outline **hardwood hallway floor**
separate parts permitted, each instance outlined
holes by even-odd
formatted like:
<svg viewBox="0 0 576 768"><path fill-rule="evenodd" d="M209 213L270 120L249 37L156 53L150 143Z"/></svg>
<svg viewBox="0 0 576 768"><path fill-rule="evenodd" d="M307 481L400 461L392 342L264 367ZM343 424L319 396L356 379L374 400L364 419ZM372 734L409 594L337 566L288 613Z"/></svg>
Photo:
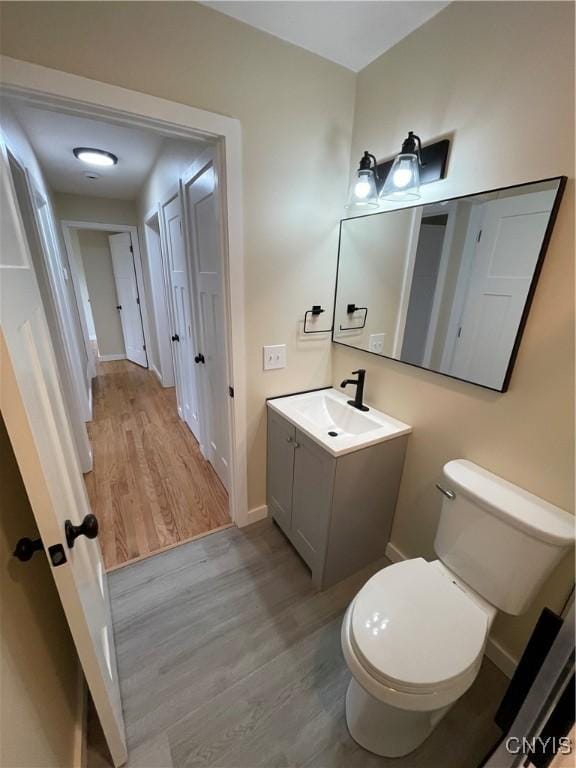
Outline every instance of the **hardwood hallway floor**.
<svg viewBox="0 0 576 768"><path fill-rule="evenodd" d="M98 374L93 384L94 406L93 420L88 426L94 460L94 470L84 476L92 508L100 523L99 538L106 567L110 570L230 524L227 493L211 465L202 457L197 442L188 428L178 417L174 388L163 389L152 372L127 361L99 363Z"/></svg>

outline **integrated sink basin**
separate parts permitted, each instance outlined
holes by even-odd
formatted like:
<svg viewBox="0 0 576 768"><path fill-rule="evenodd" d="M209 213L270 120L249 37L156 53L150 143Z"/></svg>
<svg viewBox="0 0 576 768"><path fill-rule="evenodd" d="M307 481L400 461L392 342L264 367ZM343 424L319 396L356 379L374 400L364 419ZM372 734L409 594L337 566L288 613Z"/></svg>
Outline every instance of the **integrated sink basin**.
<svg viewBox="0 0 576 768"><path fill-rule="evenodd" d="M325 389L307 393L272 399L268 401L268 406L280 414L334 456L339 456L355 451L410 433L411 427L371 407L368 412L362 412L348 404L349 395L335 389Z"/></svg>

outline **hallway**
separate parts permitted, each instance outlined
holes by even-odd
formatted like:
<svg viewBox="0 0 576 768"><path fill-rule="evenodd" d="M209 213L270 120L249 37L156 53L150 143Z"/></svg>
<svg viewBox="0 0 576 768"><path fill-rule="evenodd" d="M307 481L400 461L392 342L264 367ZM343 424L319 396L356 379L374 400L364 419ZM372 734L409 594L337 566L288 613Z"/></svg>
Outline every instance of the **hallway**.
<svg viewBox="0 0 576 768"><path fill-rule="evenodd" d="M174 388L162 388L152 372L127 361L99 363L97 376L93 383L94 401L93 420L88 426L94 459L93 471L84 475L92 509L100 524L99 538L107 571L232 524L228 512L228 496L213 468L202 456L193 435L177 415Z"/></svg>

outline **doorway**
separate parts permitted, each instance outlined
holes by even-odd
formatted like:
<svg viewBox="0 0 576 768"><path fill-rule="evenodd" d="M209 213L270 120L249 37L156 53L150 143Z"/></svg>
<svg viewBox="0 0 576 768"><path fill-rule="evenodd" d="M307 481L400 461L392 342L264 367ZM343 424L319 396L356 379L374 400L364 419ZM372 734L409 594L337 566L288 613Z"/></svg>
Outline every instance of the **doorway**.
<svg viewBox="0 0 576 768"><path fill-rule="evenodd" d="M99 546L82 535L74 547L65 536L65 517L78 528L90 509L71 436L74 418L86 430L91 385L92 369L86 355L68 372L80 374L83 414L67 414L61 383L65 374L56 359L30 257L30 249L5 161L5 144L1 138L3 208L8 214L3 233L2 266L4 273L3 290L9 300L2 303L0 345L9 387L2 387L2 405L10 417L5 423L30 499L42 539L52 552L51 567L66 616L114 763L119 766L127 759L115 659L114 637L109 631L110 614L107 583ZM11 60L3 69L2 78L12 98L55 112L72 113L90 119L102 118L116 125L142 125L179 139L193 138L214 144L220 181L217 192L222 205L224 239L222 243L226 348L226 382L230 390L225 407L230 441L230 510L233 521L240 525L250 522L247 506L243 256L240 144L240 124L235 120L45 69L45 92L40 92L35 66ZM70 288L70 268L62 245L58 250L61 279ZM49 193L47 197L58 239L64 238L58 221L77 217L56 216ZM18 286L25 287L27 302L14 301ZM132 364L137 372L157 378L154 373ZM97 365L128 365L128 361L107 361ZM67 305L80 325L77 311L71 300ZM57 567L67 561L67 568Z"/></svg>

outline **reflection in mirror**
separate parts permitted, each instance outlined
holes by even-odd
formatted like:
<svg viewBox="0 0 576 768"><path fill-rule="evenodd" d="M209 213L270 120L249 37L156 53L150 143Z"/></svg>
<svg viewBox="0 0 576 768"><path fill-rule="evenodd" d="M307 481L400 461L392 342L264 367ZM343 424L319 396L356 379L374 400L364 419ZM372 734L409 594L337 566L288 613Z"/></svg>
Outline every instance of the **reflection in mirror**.
<svg viewBox="0 0 576 768"><path fill-rule="evenodd" d="M341 343L501 391L506 389L529 301L565 181L563 177L430 204L342 220L341 229L333 340Z"/></svg>

